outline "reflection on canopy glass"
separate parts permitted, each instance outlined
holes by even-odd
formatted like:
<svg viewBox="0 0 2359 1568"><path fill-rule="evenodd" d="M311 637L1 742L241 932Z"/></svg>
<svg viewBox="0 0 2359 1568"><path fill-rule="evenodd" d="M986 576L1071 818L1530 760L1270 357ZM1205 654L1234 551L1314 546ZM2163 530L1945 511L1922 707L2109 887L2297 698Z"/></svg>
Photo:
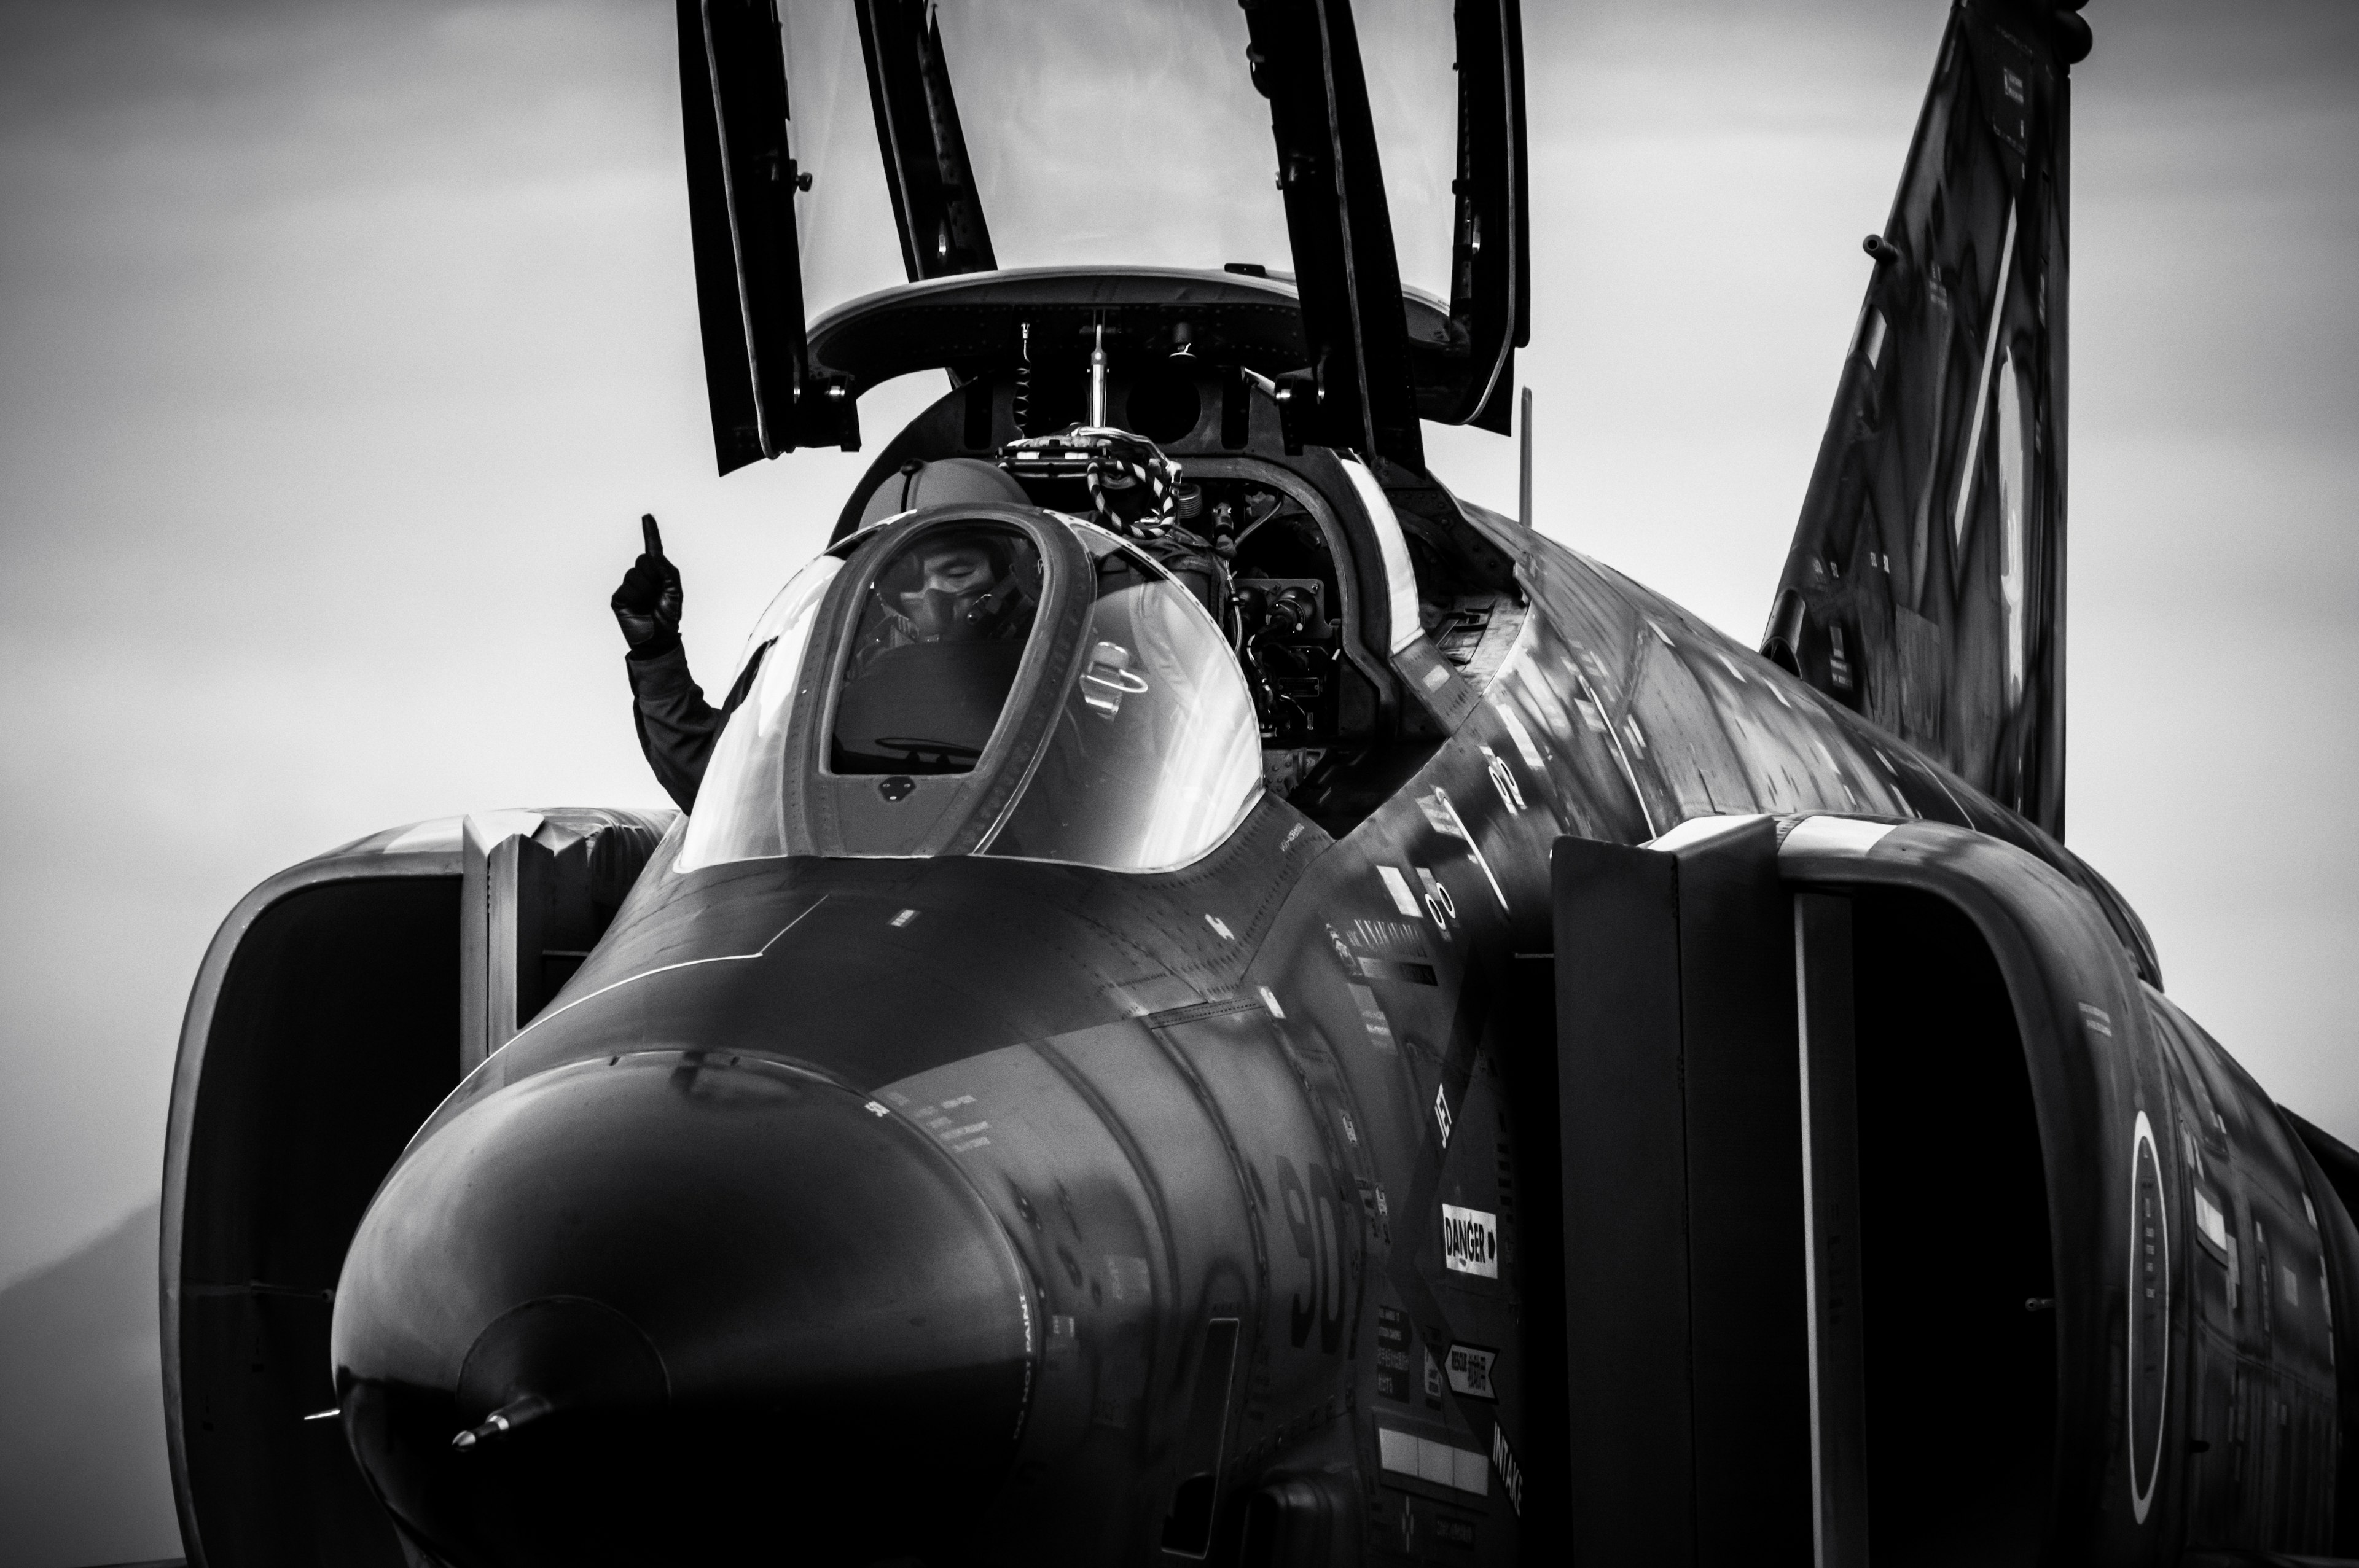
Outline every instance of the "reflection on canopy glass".
<svg viewBox="0 0 2359 1568"><path fill-rule="evenodd" d="M967 773L980 758L997 723L1036 619L1041 589L1041 566L1036 546L1016 529L997 524L961 524L921 531L879 568L864 600L836 707L828 771L839 774Z"/></svg>
<svg viewBox="0 0 2359 1568"><path fill-rule="evenodd" d="M805 566L775 599L749 639L738 682L746 685L745 696L723 727L697 796L676 867L682 871L708 864L788 853L783 810L786 731L817 611L842 562L824 555Z"/></svg>
<svg viewBox="0 0 2359 1568"><path fill-rule="evenodd" d="M1123 265L1216 270L1234 261L1291 271L1291 251L1276 177L1269 105L1255 92L1246 64L1247 26L1235 0L940 0L935 11L960 122L999 266ZM797 163L814 181L797 204L807 303L813 317L853 297L906 282L851 0L787 0L783 5ZM1435 0L1364 0L1354 7L1404 283L1448 297L1456 120L1451 10Z"/></svg>
<svg viewBox="0 0 2359 1568"><path fill-rule="evenodd" d="M923 854L945 811L973 812L973 852L1141 872L1192 864L1226 840L1263 794L1261 736L1253 697L1227 639L1189 590L1128 542L1087 524L1060 519L1085 552L1045 616L1042 546L1016 525L953 517L911 525L865 580L845 580L843 561L825 555L800 571L762 620L737 684L745 694L725 725L694 805L676 870L794 854ZM815 837L805 806L815 788L886 810L933 802L898 838L889 815L858 845ZM1018 711L1006 711L1035 640L1045 640ZM821 610L848 624L849 646L816 633ZM808 651L822 645L842 649L832 683ZM1066 629L1049 639L1044 619Z"/></svg>
<svg viewBox="0 0 2359 1568"><path fill-rule="evenodd" d="M1036 771L985 853L1071 862L1123 871L1156 870L1188 864L1223 840L1262 793L1260 737L1252 698L1225 640L1191 594L1131 550L1094 528L1076 529L1096 558L1096 599L1059 719Z"/></svg>

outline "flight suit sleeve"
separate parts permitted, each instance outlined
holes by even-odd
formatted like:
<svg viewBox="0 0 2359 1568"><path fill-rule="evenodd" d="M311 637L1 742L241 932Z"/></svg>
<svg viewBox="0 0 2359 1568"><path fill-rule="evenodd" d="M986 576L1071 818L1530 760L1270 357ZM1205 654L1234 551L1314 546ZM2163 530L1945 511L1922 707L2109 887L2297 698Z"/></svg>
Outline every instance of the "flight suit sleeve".
<svg viewBox="0 0 2359 1568"><path fill-rule="evenodd" d="M626 656L625 662L634 697L634 721L642 749L660 784L683 811L690 810L727 711L712 707L691 676L683 649L675 638L669 648L649 657Z"/></svg>

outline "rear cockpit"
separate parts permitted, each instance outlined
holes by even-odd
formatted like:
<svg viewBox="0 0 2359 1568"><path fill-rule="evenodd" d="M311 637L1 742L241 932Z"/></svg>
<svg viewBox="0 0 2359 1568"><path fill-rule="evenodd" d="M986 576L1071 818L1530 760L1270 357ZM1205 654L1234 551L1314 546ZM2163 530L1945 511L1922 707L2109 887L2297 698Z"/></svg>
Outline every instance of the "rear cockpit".
<svg viewBox="0 0 2359 1568"><path fill-rule="evenodd" d="M1281 374L1303 352L1296 305L1283 283L1245 274L1184 276L1079 270L990 275L897 288L832 312L814 327L813 347L865 385L932 359L951 373L953 388L887 443L842 512L839 542L884 515L877 503L945 464L987 461L1013 478L1034 505L1127 533L1194 594L1223 630L1252 692L1269 788L1328 828L1343 832L1411 770L1456 718L1451 670L1503 658L1523 611L1506 549L1431 480L1302 438ZM1409 319L1436 348L1449 338L1447 315L1410 304Z"/></svg>

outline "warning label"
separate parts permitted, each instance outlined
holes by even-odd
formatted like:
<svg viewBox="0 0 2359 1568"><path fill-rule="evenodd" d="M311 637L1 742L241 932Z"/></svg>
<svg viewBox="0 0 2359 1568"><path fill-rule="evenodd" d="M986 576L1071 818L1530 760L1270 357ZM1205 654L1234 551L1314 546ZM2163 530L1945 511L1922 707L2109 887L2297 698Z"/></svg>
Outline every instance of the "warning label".
<svg viewBox="0 0 2359 1568"><path fill-rule="evenodd" d="M1410 1335L1405 1314L1396 1307L1380 1304L1377 1309L1376 1390L1381 1396L1404 1402L1409 1400Z"/></svg>
<svg viewBox="0 0 2359 1568"><path fill-rule="evenodd" d="M1495 1216L1487 1212L1447 1205L1441 1205L1444 1263L1451 1271L1491 1278L1497 1278L1498 1239Z"/></svg>
<svg viewBox="0 0 2359 1568"><path fill-rule="evenodd" d="M1451 1387L1459 1395L1488 1400L1495 1400L1496 1395L1493 1381L1493 1368L1496 1357L1495 1350L1462 1343L1451 1345L1447 1354L1446 1371Z"/></svg>

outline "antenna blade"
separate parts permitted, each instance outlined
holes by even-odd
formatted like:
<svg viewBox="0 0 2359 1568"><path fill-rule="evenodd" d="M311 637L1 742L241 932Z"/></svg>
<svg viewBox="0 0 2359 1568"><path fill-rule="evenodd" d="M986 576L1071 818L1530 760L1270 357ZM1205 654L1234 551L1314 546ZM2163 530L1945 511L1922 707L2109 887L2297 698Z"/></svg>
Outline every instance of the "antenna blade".
<svg viewBox="0 0 2359 1568"><path fill-rule="evenodd" d="M1533 501L1533 439L1532 424L1534 403L1533 391L1527 386L1522 389L1520 396L1520 420L1519 520L1527 530L1534 525Z"/></svg>

